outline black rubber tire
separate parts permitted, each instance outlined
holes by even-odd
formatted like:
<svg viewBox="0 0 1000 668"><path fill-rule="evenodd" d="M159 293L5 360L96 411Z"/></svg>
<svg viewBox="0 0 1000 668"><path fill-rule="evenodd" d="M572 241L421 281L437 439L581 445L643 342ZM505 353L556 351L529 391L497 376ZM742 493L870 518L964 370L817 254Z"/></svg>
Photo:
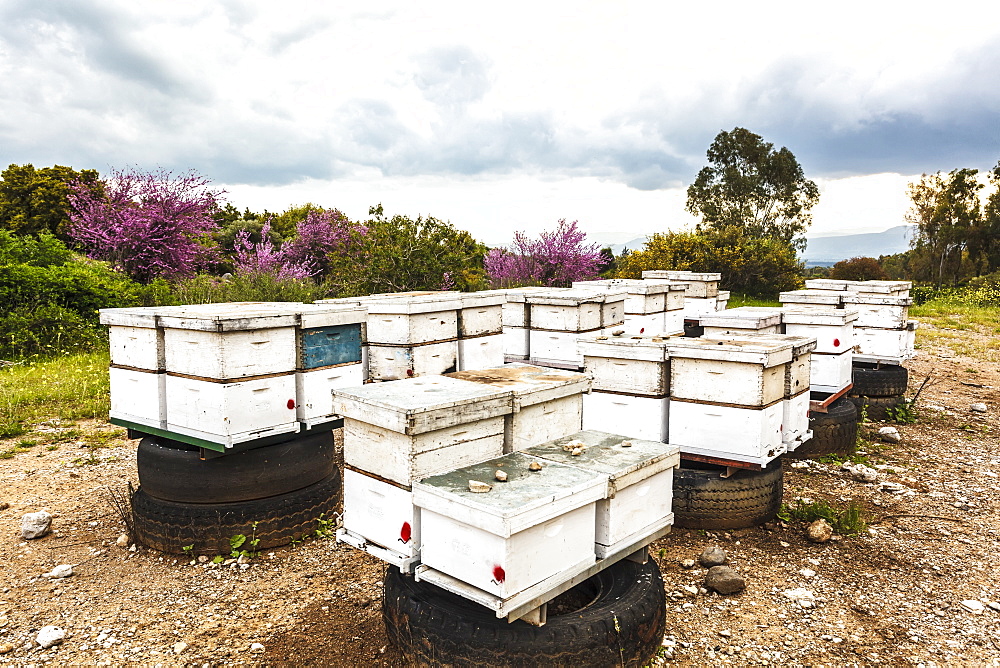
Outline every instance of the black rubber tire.
<svg viewBox="0 0 1000 668"><path fill-rule="evenodd" d="M646 666L660 647L666 626L664 586L659 568L653 559L642 565L626 560L619 561L562 595L550 604L546 625L536 627L519 620L508 624L507 619L497 619L493 611L425 582L417 582L394 567L388 569L384 584L382 612L390 644L401 653L405 661L422 666L572 666ZM585 605L560 614L551 613L560 603L586 597Z"/></svg>
<svg viewBox="0 0 1000 668"><path fill-rule="evenodd" d="M858 412L854 404L847 397L840 397L830 405L827 413L810 412L809 421L810 428L813 432L813 438L799 446L794 452L788 453L786 457L794 459L808 459L830 454L846 455L855 453L858 427Z"/></svg>
<svg viewBox="0 0 1000 668"><path fill-rule="evenodd" d="M246 543L242 549L261 550L284 545L310 534L318 528L317 520L322 516L329 520L338 506L341 489L341 473L335 469L334 473L321 481L302 489L270 498L234 503L204 504L187 504L161 500L150 496L140 488L133 495L131 500L135 538L140 545L170 553L183 553L186 546L193 546L191 553L198 555L225 555L231 551L230 538L240 534L261 540L255 548Z"/></svg>
<svg viewBox="0 0 1000 668"><path fill-rule="evenodd" d="M853 380L853 386L850 392L850 396L887 397L897 396L905 394L908 384L908 371L906 367L886 364L878 365L871 363L855 362L852 370Z"/></svg>
<svg viewBox="0 0 1000 668"><path fill-rule="evenodd" d="M889 411L906 403L904 396L879 396L871 397L867 396L849 397L850 401L855 405L860 419L863 410L868 421L875 421L892 420Z"/></svg>
<svg viewBox="0 0 1000 668"><path fill-rule="evenodd" d="M780 457L761 471L741 470L726 478L720 476L725 467L684 461L674 472L673 497L674 527L701 529L736 529L757 526L774 519L780 509L783 491L783 473Z"/></svg>
<svg viewBox="0 0 1000 668"><path fill-rule="evenodd" d="M158 499L183 503L233 503L282 495L314 484L330 476L335 468L333 435L330 431L304 436L274 445L208 459L201 461L198 449L179 449L171 442L164 443L157 437L144 437L138 445L137 464L139 483L145 494Z"/></svg>

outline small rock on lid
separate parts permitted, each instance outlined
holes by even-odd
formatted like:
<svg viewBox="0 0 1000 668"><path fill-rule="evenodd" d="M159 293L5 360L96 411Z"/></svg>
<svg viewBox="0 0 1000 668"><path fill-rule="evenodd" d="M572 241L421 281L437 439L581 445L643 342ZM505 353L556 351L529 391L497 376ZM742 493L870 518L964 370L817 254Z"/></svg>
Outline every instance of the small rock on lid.
<svg viewBox="0 0 1000 668"><path fill-rule="evenodd" d="M469 491L476 493L486 493L492 490L492 485L479 481L469 480L468 485Z"/></svg>

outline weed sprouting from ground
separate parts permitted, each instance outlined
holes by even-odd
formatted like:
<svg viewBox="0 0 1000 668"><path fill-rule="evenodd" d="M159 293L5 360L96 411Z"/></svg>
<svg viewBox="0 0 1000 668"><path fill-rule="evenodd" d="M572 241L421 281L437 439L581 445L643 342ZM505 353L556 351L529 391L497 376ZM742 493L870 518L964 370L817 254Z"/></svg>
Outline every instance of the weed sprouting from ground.
<svg viewBox="0 0 1000 668"><path fill-rule="evenodd" d="M855 535L867 530L868 526L866 515L860 503L852 501L845 506L837 507L824 500L808 501L799 501L793 504L783 504L778 517L785 521L796 520L806 522L812 522L818 519L824 519L831 525L836 532L846 536Z"/></svg>

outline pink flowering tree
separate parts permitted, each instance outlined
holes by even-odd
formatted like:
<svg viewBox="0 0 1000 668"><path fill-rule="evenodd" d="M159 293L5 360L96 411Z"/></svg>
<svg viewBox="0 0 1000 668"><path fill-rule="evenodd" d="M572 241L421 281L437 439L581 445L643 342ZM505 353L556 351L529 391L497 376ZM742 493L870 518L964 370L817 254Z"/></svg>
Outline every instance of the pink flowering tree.
<svg viewBox="0 0 1000 668"><path fill-rule="evenodd" d="M325 275L330 271L330 255L350 253L353 239L352 233L363 236L365 232L364 226L355 226L340 210L330 209L328 210L310 210L305 219L297 223L295 236L283 244L281 254L286 262L294 264L310 264L315 267L315 275Z"/></svg>
<svg viewBox="0 0 1000 668"><path fill-rule="evenodd" d="M603 261L600 247L596 244L585 244L586 234L577 228L577 221L570 223L561 218L555 230L542 232L538 239L530 239L521 232L517 232L509 249L493 249L483 258L488 279L494 287L509 287L529 285L537 285L553 287L569 287L572 282L597 278Z"/></svg>
<svg viewBox="0 0 1000 668"><path fill-rule="evenodd" d="M294 279L299 280L309 278L317 273L316 263L310 258L306 257L291 259L269 239L272 221L268 220L261 229L260 242L254 243L250 238L250 232L244 229L237 233L234 244L234 269L237 276L256 277L268 275L280 280Z"/></svg>
<svg viewBox="0 0 1000 668"><path fill-rule="evenodd" d="M211 188L209 180L193 171L176 176L168 171L143 172L130 168L113 171L98 189L83 183L74 184L68 197L71 205L69 235L89 257L106 261L135 280L146 283L158 277L172 278L189 276L215 259L214 249L203 241L217 226L211 215L223 191Z"/></svg>

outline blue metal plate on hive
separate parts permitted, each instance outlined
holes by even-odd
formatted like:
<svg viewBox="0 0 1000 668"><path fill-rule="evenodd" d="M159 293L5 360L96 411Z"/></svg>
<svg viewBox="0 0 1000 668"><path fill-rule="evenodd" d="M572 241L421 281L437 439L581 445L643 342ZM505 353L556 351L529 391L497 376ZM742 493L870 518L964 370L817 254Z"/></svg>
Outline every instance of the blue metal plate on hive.
<svg viewBox="0 0 1000 668"><path fill-rule="evenodd" d="M313 369L327 366L361 361L361 324L348 324L334 326L305 329L300 330L299 369Z"/></svg>

